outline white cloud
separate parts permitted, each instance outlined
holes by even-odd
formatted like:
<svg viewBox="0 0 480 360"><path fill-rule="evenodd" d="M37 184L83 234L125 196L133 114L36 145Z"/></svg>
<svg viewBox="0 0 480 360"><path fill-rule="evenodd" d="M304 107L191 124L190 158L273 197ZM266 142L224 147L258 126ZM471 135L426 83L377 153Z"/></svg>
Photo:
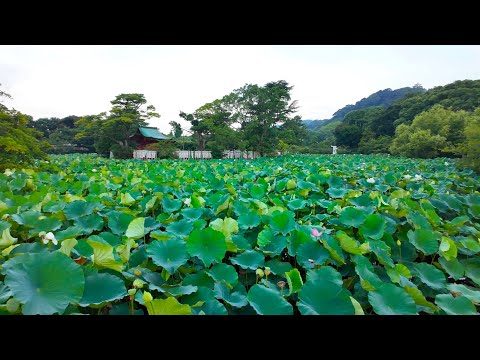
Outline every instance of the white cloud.
<svg viewBox="0 0 480 360"><path fill-rule="evenodd" d="M94 114L111 109L110 101L123 92L137 92L145 94L148 103L153 104L162 117L151 122L165 133L170 131L169 121L179 121L188 127L178 116L179 111L192 112L202 105L224 95L246 83L262 84L283 79L293 85L292 98L299 101L299 114L304 118L329 118L338 109L348 104L352 104L378 90L411 86L418 82L428 88L459 80L480 78L480 46L240 46L97 46L0 46L0 81L2 88L15 98L6 104L37 118Z"/></svg>

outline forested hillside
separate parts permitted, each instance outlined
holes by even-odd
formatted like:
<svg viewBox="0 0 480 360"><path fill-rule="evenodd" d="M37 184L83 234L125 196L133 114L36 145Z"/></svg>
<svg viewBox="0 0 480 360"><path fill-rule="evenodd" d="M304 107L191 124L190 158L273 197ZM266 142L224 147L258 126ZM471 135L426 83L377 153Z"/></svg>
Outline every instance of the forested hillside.
<svg viewBox="0 0 480 360"><path fill-rule="evenodd" d="M303 120L305 125L308 130L317 130L331 123L336 120L343 120L348 113L353 111L375 106L381 106L385 108L392 104L394 102L410 94L422 93L426 91L421 85L417 84L412 87L406 87L393 90L389 88L378 91L358 101L353 105L349 104L336 111L330 119L318 120Z"/></svg>

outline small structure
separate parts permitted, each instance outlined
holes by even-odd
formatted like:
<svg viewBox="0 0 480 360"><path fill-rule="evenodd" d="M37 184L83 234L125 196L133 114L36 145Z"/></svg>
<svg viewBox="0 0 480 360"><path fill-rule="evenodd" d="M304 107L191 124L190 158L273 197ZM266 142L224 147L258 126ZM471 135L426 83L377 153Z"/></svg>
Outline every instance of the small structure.
<svg viewBox="0 0 480 360"><path fill-rule="evenodd" d="M131 140L135 141L138 150L144 150L147 145L151 144L156 143L163 140L171 140L171 138L163 134L155 127L139 127L136 132L136 133L131 136Z"/></svg>
<svg viewBox="0 0 480 360"><path fill-rule="evenodd" d="M148 160L152 160L157 158L157 152L152 150L144 150L147 145L156 143L160 141L171 140L171 138L163 134L155 127L139 127L135 133L130 137L136 144L137 149L133 153L133 158L136 159Z"/></svg>
<svg viewBox="0 0 480 360"><path fill-rule="evenodd" d="M183 150L177 150L176 153L178 158L183 160L192 159L212 159L212 156L211 151L203 151Z"/></svg>
<svg viewBox="0 0 480 360"><path fill-rule="evenodd" d="M332 146L332 154L337 154L337 146L333 146L332 144L331 148Z"/></svg>
<svg viewBox="0 0 480 360"><path fill-rule="evenodd" d="M223 158L226 159L255 159L259 157L259 155L257 152L251 151L231 150L225 150L223 153Z"/></svg>
<svg viewBox="0 0 480 360"><path fill-rule="evenodd" d="M157 155L157 153L156 151L148 150L135 150L133 153L133 157L134 159L151 160L156 159Z"/></svg>

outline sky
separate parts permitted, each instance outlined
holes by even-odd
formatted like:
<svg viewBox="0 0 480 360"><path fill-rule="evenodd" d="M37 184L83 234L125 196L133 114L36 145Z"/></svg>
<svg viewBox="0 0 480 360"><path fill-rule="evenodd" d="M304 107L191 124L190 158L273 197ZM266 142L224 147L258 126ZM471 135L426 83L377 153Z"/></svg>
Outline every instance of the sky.
<svg viewBox="0 0 480 360"><path fill-rule="evenodd" d="M171 132L170 121L179 121L186 130L190 124L178 116L180 111L191 113L204 104L219 98L248 83L262 85L271 81L285 80L294 87L291 92L292 100L298 100L299 109L297 113L304 119L326 119L343 106L354 103L379 90L389 88L393 89L420 84L427 89L465 79L480 79L480 46L476 45L364 45L195 45L141 45L136 46L104 45L70 45L66 46L22 45L10 46L0 45L0 89L12 95L12 100L2 100L5 105L30 115L34 118L93 115L111 109L110 101L122 93L143 93L148 103L154 105L161 118L150 119L150 125L158 127L164 133Z"/></svg>

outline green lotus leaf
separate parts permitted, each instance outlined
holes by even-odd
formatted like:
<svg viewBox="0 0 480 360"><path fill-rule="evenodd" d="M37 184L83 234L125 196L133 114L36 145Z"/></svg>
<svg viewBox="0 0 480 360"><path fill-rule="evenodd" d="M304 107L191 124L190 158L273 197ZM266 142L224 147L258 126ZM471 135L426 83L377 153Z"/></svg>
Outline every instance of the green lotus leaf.
<svg viewBox="0 0 480 360"><path fill-rule="evenodd" d="M162 203L163 211L167 213L171 213L175 212L180 209L182 205L182 201L178 199L171 199L167 196L164 196L162 199Z"/></svg>
<svg viewBox="0 0 480 360"><path fill-rule="evenodd" d="M335 235L339 242L342 249L347 252L353 254L359 255L363 253L362 252L359 246L360 246L359 242L356 240L347 235L344 231L337 231Z"/></svg>
<svg viewBox="0 0 480 360"><path fill-rule="evenodd" d="M294 221L295 214L290 211L286 211L282 212L277 212L272 215L270 223L270 227L275 234L281 233L279 234L285 235L289 234L293 230L295 229L295 219Z"/></svg>
<svg viewBox="0 0 480 360"><path fill-rule="evenodd" d="M449 315L476 315L477 313L476 309L474 305L467 297L461 296L454 297L449 294L440 294L436 296L435 301L436 304Z"/></svg>
<svg viewBox="0 0 480 360"><path fill-rule="evenodd" d="M365 315L364 311L361 305L357 300L350 296L350 301L351 299L352 304L354 307L355 311L354 315Z"/></svg>
<svg viewBox="0 0 480 360"><path fill-rule="evenodd" d="M120 194L121 200L121 204L124 205L129 206L135 203L135 199L128 193L122 193Z"/></svg>
<svg viewBox="0 0 480 360"><path fill-rule="evenodd" d="M269 229L265 229L258 233L257 242L258 246L262 248L266 246L274 241L274 236L273 232Z"/></svg>
<svg viewBox="0 0 480 360"><path fill-rule="evenodd" d="M270 243L265 246L261 247L260 247L263 253L272 257L278 255L280 255L287 245L289 239L287 237L279 235L276 235Z"/></svg>
<svg viewBox="0 0 480 360"><path fill-rule="evenodd" d="M125 236L132 239L139 239L144 237L145 233L145 219L144 217L140 217L131 221L125 233Z"/></svg>
<svg viewBox="0 0 480 360"><path fill-rule="evenodd" d="M330 257L330 253L318 242L305 242L299 246L296 253L297 257L297 261L306 269L310 269L314 267L314 265L323 265Z"/></svg>
<svg viewBox="0 0 480 360"><path fill-rule="evenodd" d="M328 189L327 189L326 193L330 195L331 198L343 198L347 192L347 189L343 188L330 188Z"/></svg>
<svg viewBox="0 0 480 360"><path fill-rule="evenodd" d="M244 269L250 269L255 270L260 267L264 267L264 260L265 260L264 256L259 252L251 250L248 250L240 254L230 258L231 263L239 266Z"/></svg>
<svg viewBox="0 0 480 360"><path fill-rule="evenodd" d="M451 276L456 280L458 280L462 277L464 276L465 270L464 266L456 259L451 259L453 260L448 261L444 258L439 258L439 262L443 269Z"/></svg>
<svg viewBox="0 0 480 360"><path fill-rule="evenodd" d="M42 209L43 209L44 212L53 213L57 213L63 210L67 204L61 201L50 201L44 205Z"/></svg>
<svg viewBox="0 0 480 360"><path fill-rule="evenodd" d="M226 309L224 305L217 300L213 299L215 300L209 300L204 303L201 307L200 310L204 312L206 316L207 315L228 315L227 309Z"/></svg>
<svg viewBox="0 0 480 360"><path fill-rule="evenodd" d="M292 265L288 262L283 262L276 258L271 260L270 260L265 263L265 267L269 267L272 273L276 275L282 275L291 270L292 270Z"/></svg>
<svg viewBox="0 0 480 360"><path fill-rule="evenodd" d="M79 242L75 239L67 239L61 242L61 247L58 251L64 254L69 257L70 257L71 253L73 249L78 243Z"/></svg>
<svg viewBox="0 0 480 360"><path fill-rule="evenodd" d="M394 263L391 257L391 253L392 251L389 245L388 245L382 240L376 240L370 239L368 242L368 248L374 253L378 260L381 264L387 267L394 267ZM362 248L362 246L359 247Z"/></svg>
<svg viewBox="0 0 480 360"><path fill-rule="evenodd" d="M302 199L296 199L292 200L287 203L287 207L291 210L299 210L304 208L306 204L306 201Z"/></svg>
<svg viewBox="0 0 480 360"><path fill-rule="evenodd" d="M418 288L411 286L405 286L404 289L413 299L416 305L422 306L429 309L425 309L426 311L431 312L436 312L440 309L432 303L426 300L425 296L423 294Z"/></svg>
<svg viewBox="0 0 480 360"><path fill-rule="evenodd" d="M232 240L232 235L239 232L239 230L237 221L232 218L227 217L223 219L218 218L210 223L210 227L218 231L222 232L225 237L225 241L227 242L227 250L234 252L238 249Z"/></svg>
<svg viewBox="0 0 480 360"><path fill-rule="evenodd" d="M436 253L439 249L439 243L438 234L432 231L428 230L420 229L414 230L416 231L409 230L407 234L409 240L417 249L421 251L426 255L430 255Z"/></svg>
<svg viewBox="0 0 480 360"><path fill-rule="evenodd" d="M238 224L241 229L249 229L257 227L261 223L261 219L259 215L257 213L253 212L249 212L243 214L239 216L238 220Z"/></svg>
<svg viewBox="0 0 480 360"><path fill-rule="evenodd" d="M18 239L11 236L9 228L5 228L1 233L2 235L0 239L0 249L3 249L8 247L16 243Z"/></svg>
<svg viewBox="0 0 480 360"><path fill-rule="evenodd" d="M124 213L119 211L111 211L106 214L108 219L108 226L111 230L113 234L120 236L124 234L132 220L134 220L135 217L129 214Z"/></svg>
<svg viewBox="0 0 480 360"><path fill-rule="evenodd" d="M237 286L234 290L230 291L227 286L223 283L216 283L214 287L214 293L216 298L221 299L232 306L238 308L244 307L248 304L247 297L246 289L242 286Z"/></svg>
<svg viewBox="0 0 480 360"><path fill-rule="evenodd" d="M65 205L64 210L65 217L69 220L74 220L79 218L83 216L92 214L95 209L98 205L98 203L84 201L80 201L76 200L69 203Z"/></svg>
<svg viewBox="0 0 480 360"><path fill-rule="evenodd" d="M104 302L115 301L113 300L121 299L127 295L127 293L124 282L118 277L114 275L106 273L99 273L95 271L85 274L85 286L82 299L78 302L80 306L98 305Z"/></svg>
<svg viewBox="0 0 480 360"><path fill-rule="evenodd" d="M97 214L92 214L90 215L84 216L80 218L78 218L74 221L74 225L78 227L82 230L83 234L87 234L86 235L90 234L94 231L99 231L103 229L104 225L104 221L102 217Z"/></svg>
<svg viewBox="0 0 480 360"><path fill-rule="evenodd" d="M410 212L406 217L408 221L412 224L413 224L415 229L422 229L432 231L433 229L430 223L427 218L417 212Z"/></svg>
<svg viewBox="0 0 480 360"><path fill-rule="evenodd" d="M259 315L293 315L293 308L291 304L281 296L279 291L275 289L265 287L265 286L256 284L252 286L248 292L247 298L249 303Z"/></svg>
<svg viewBox="0 0 480 360"><path fill-rule="evenodd" d="M234 267L230 265L222 263L214 264L211 269L206 273L210 276L216 281L224 281L233 287L238 283L238 275Z"/></svg>
<svg viewBox="0 0 480 360"><path fill-rule="evenodd" d="M366 218L366 217L365 213L361 210L353 207L347 207L342 210L342 211L340 215L339 220L343 225L350 227L355 227L357 228L365 222Z"/></svg>
<svg viewBox="0 0 480 360"><path fill-rule="evenodd" d="M288 190L292 190L296 188L297 187L297 183L295 179L291 179L287 181L286 185L286 189Z"/></svg>
<svg viewBox="0 0 480 360"><path fill-rule="evenodd" d="M327 234L323 234L321 240L324 247L329 251L331 258L338 262L338 263L343 264L345 263L345 260L342 249L337 239Z"/></svg>
<svg viewBox="0 0 480 360"><path fill-rule="evenodd" d="M42 216L42 214L38 211L34 211L30 210L19 214L15 214L11 215L11 218L20 225L24 225L29 227L33 227L33 224L37 222L40 216Z"/></svg>
<svg viewBox="0 0 480 360"><path fill-rule="evenodd" d="M200 218L201 218L202 214L203 214L203 210L199 208L184 208L186 209L182 209L180 213L181 213L184 218L188 220L194 221Z"/></svg>
<svg viewBox="0 0 480 360"><path fill-rule="evenodd" d="M412 297L407 294L403 289L391 284L385 284L376 291L370 291L368 294L368 300L372 306L375 313L381 315L415 315L417 312L415 303Z"/></svg>
<svg viewBox="0 0 480 360"><path fill-rule="evenodd" d="M197 256L206 266L210 266L214 261L221 262L227 250L227 244L224 236L222 233L211 228L207 228L200 230L194 230L187 239L187 251L192 256Z"/></svg>
<svg viewBox="0 0 480 360"><path fill-rule="evenodd" d="M82 297L84 290L85 281L83 272L81 266L77 264L70 258L59 252L50 253L46 252L31 254L24 254L14 258L16 262L12 267L8 267L6 271L5 284L11 291L15 299L23 304L22 312L27 315L31 315L35 314L46 315L57 313L62 314L70 303L77 303Z"/></svg>
<svg viewBox="0 0 480 360"><path fill-rule="evenodd" d="M448 261L455 259L457 256L457 247L454 241L448 237L442 236L441 241L439 248L440 252L445 258Z"/></svg>
<svg viewBox="0 0 480 360"><path fill-rule="evenodd" d="M362 256L356 256L352 258L356 265L355 267L355 271L358 275L362 281L361 285L365 290L369 291L373 291L377 290L383 286L383 282L382 281L375 272L373 266L370 261L366 257Z"/></svg>
<svg viewBox="0 0 480 360"><path fill-rule="evenodd" d="M397 264L392 268L386 269L386 271L392 282L395 283L399 284L401 281L401 276L405 277L405 278L409 279L413 276L412 275L410 271L405 265L401 264Z"/></svg>
<svg viewBox="0 0 480 360"><path fill-rule="evenodd" d="M315 270L307 276L307 280L299 292L299 301L297 304L300 313L304 315L354 315L355 309L350 299L350 295L348 291L342 287L342 278L341 274L330 266L326 266L319 269Z"/></svg>
<svg viewBox="0 0 480 360"><path fill-rule="evenodd" d="M376 240L378 240L382 238L384 234L386 222L383 217L378 214L372 214L367 216L365 222L361 225L360 229L360 233L364 236Z"/></svg>
<svg viewBox="0 0 480 360"><path fill-rule="evenodd" d="M250 193L253 198L261 200L264 196L265 195L265 191L264 186L258 184L254 184L250 189Z"/></svg>
<svg viewBox="0 0 480 360"><path fill-rule="evenodd" d="M181 286L175 285L176 286L161 285L163 286L159 289L156 290L167 293L172 296L177 297L191 294L197 291L198 287L197 286L189 285L179 285Z"/></svg>
<svg viewBox="0 0 480 360"><path fill-rule="evenodd" d="M299 271L295 268L290 271L284 274L287 280L289 288L289 295L293 294L291 293L296 293L300 290L303 285L303 281Z"/></svg>
<svg viewBox="0 0 480 360"><path fill-rule="evenodd" d="M171 274L172 274L181 266L186 263L188 258L187 251L187 247L184 241L178 238L169 238L171 239L153 241L148 245L146 250L148 257L150 257L156 265L161 266Z"/></svg>
<svg viewBox="0 0 480 360"><path fill-rule="evenodd" d="M117 262L114 257L113 251L113 247L110 245L91 240L87 240L88 245L93 249L93 263L98 266L102 268L108 268L120 272L122 271L123 265L121 262Z"/></svg>
<svg viewBox="0 0 480 360"><path fill-rule="evenodd" d="M169 297L165 299L155 299L152 301L145 304L149 315L191 315L191 309L189 305L179 303L174 297Z"/></svg>
<svg viewBox="0 0 480 360"><path fill-rule="evenodd" d="M11 291L4 283L0 283L0 304L2 304L6 303L9 298L13 295Z"/></svg>
<svg viewBox="0 0 480 360"><path fill-rule="evenodd" d="M177 236L184 237L189 235L193 229L194 226L192 220L183 219L178 221L177 221L170 224L166 227L167 232Z"/></svg>
<svg viewBox="0 0 480 360"><path fill-rule="evenodd" d="M465 270L465 275L471 279L478 285L480 285L480 264L476 258L465 260L464 260L462 264L464 266Z"/></svg>
<svg viewBox="0 0 480 360"><path fill-rule="evenodd" d="M477 289L472 287L467 286L460 284L447 284L447 289L451 292L459 293L457 295L465 296L467 298L471 301L476 304L480 303L480 290Z"/></svg>
<svg viewBox="0 0 480 360"><path fill-rule="evenodd" d="M7 229L11 227L11 224L5 221L1 220L0 221L0 232L2 232Z"/></svg>

